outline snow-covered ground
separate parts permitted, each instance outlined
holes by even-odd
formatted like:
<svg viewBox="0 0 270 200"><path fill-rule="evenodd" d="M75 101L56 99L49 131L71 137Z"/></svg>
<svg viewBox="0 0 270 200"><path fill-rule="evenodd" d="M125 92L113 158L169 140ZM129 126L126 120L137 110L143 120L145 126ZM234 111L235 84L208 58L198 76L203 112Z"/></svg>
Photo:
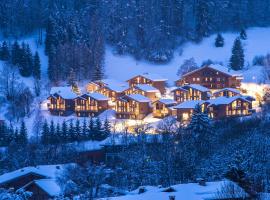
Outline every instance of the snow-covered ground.
<svg viewBox="0 0 270 200"><path fill-rule="evenodd" d="M178 79L177 74L178 69L185 59L194 58L198 65L209 59L213 61L220 62L226 66L227 65L231 55L231 50L234 41L238 34L239 33L222 33L226 44L221 48L216 48L214 45L216 34L204 39L201 43L197 44L192 42L187 42L180 48L176 50L172 61L166 64L154 64L144 60L137 61L130 55L119 56L114 54L111 47L107 47L105 59L105 73L107 78L114 79L118 81L125 81L135 75L147 72L161 75L165 78L168 78L168 82L170 86L173 86L174 81ZM261 66L251 66L252 61L255 56L270 54L270 40L267 39L270 34L270 28L251 28L247 30L248 39L243 41L245 52L245 57L246 65L249 68L242 71L244 78L243 89L249 89L248 94L254 96L258 94L262 94L264 85L266 78L264 72L264 68ZM37 113L36 111L40 103L42 108L41 117L50 120L52 119L60 123L64 120L68 121L76 119L75 115L64 117L51 116L46 109L46 98L49 92L48 84L47 71L48 59L44 52L44 45L40 45L37 43L38 39L37 35L22 38L20 38L18 42L24 42L29 44L33 53L37 50L41 58L42 82L42 92L40 97L36 99L31 116L25 120L29 132L31 132ZM115 116L113 111L109 110L101 114L102 119L108 118L117 123L116 129L121 130L125 125L135 126L144 123L149 123L155 126L161 120L155 119L150 115L142 121L129 120L125 121L121 120L115 120ZM20 77L21 81L33 89L33 79ZM5 118L5 105L0 105L0 118ZM3 63L0 61L0 70ZM85 82L80 84L81 87ZM83 118L80 119L82 122ZM12 42L13 40L8 41Z"/></svg>

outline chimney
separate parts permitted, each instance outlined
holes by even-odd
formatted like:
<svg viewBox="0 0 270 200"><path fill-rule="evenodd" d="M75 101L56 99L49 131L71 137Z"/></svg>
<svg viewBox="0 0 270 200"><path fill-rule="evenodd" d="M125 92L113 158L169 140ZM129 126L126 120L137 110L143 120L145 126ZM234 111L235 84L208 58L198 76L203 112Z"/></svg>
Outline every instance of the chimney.
<svg viewBox="0 0 270 200"><path fill-rule="evenodd" d="M175 200L175 196L169 196L169 200Z"/></svg>
<svg viewBox="0 0 270 200"><path fill-rule="evenodd" d="M201 186L206 186L206 181L202 178L198 178L196 179L198 184Z"/></svg>

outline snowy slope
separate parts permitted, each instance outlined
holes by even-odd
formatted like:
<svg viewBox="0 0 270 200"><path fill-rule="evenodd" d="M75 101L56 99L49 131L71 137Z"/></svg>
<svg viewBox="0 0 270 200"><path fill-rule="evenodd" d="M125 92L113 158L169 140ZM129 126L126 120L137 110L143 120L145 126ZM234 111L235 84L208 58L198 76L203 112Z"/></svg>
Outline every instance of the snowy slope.
<svg viewBox="0 0 270 200"><path fill-rule="evenodd" d="M105 65L108 78L117 79L123 81L139 73L149 72L159 74L169 79L169 83L171 84L178 78L176 74L179 67L185 59L190 59L188 58L194 57L198 65L201 65L202 62L209 59L213 61L221 62L225 65L227 65L231 55L231 49L233 45L234 40L238 35L238 33L224 33L223 36L225 40L225 44L223 48L216 48L214 45L216 34L204 39L200 44L188 42L182 47L183 51L182 55L179 55L180 50L176 50L173 59L170 63L162 65L153 64L146 61L137 61L132 57L127 55L125 56L118 56L113 54L111 47L107 48L106 55ZM247 30L248 39L244 42L245 56L246 64L250 63L251 65L254 57L258 55L265 55L270 52L270 41L268 38L270 34L270 28L251 28ZM252 74L261 77L261 69L252 69ZM247 71L248 79L247 77L249 83L251 75Z"/></svg>

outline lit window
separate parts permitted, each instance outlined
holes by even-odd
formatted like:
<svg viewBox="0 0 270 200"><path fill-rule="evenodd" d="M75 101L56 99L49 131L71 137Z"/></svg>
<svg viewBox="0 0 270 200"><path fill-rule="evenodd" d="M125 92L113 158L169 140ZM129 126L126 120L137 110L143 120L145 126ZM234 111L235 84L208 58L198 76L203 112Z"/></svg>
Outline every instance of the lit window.
<svg viewBox="0 0 270 200"><path fill-rule="evenodd" d="M182 115L182 119L185 121L189 119L189 114L187 113L183 113Z"/></svg>
<svg viewBox="0 0 270 200"><path fill-rule="evenodd" d="M219 83L221 79L219 78L217 78L217 80Z"/></svg>
<svg viewBox="0 0 270 200"><path fill-rule="evenodd" d="M200 81L200 78L197 78L197 81Z"/></svg>
<svg viewBox="0 0 270 200"><path fill-rule="evenodd" d="M193 81L196 81L196 78L193 78Z"/></svg>

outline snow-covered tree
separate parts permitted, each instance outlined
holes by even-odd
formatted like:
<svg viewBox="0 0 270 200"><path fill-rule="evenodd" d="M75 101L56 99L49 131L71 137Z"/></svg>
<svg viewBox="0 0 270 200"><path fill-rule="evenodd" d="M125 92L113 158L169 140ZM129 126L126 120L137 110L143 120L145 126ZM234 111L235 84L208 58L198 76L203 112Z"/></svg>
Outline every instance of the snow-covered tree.
<svg viewBox="0 0 270 200"><path fill-rule="evenodd" d="M194 58L192 58L184 60L183 64L179 67L177 74L179 76L181 76L191 71L198 69L198 67L197 63L196 63Z"/></svg>
<svg viewBox="0 0 270 200"><path fill-rule="evenodd" d="M215 46L218 47L223 47L224 45L224 39L220 33L218 34L217 35L217 36L215 40Z"/></svg>
<svg viewBox="0 0 270 200"><path fill-rule="evenodd" d="M230 59L230 67L234 70L239 70L243 69L244 65L244 52L241 41L239 38L236 38L234 42L234 44L232 50L232 55Z"/></svg>

